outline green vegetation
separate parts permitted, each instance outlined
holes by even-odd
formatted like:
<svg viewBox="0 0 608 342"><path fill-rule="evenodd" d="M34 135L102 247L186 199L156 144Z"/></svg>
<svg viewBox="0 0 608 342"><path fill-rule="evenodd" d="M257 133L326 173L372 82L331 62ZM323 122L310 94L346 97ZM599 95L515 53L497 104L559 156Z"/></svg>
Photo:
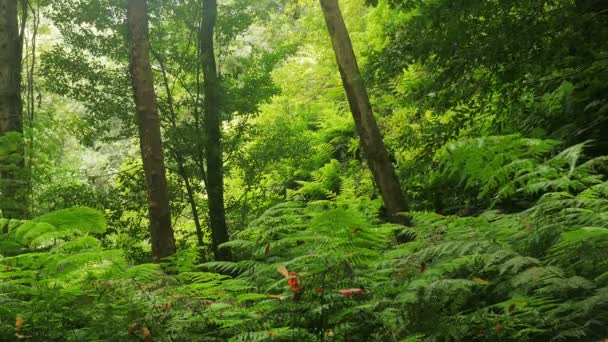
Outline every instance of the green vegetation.
<svg viewBox="0 0 608 342"><path fill-rule="evenodd" d="M182 1L150 0L0 0L0 17L17 16L0 22L0 44L22 34L21 64L0 52L0 69L21 74L20 96L12 80L0 82L0 341L603 341L608 335L608 8L601 0L485 1L339 0L348 32L340 32L334 0L186 0ZM379 129L382 139L369 138ZM155 119L161 135L154 136ZM348 38L355 56L349 55Z"/></svg>

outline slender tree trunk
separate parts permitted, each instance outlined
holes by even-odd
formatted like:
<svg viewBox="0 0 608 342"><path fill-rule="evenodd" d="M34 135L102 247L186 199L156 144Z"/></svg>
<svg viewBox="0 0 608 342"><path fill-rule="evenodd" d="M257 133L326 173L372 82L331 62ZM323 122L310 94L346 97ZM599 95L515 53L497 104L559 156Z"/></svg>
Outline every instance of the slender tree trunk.
<svg viewBox="0 0 608 342"><path fill-rule="evenodd" d="M196 230L198 246L203 246L203 233L194 194L194 190L185 166L185 160L177 149L174 149L173 154L178 166L178 173L183 179L187 194ZM164 85L167 98L168 113L170 114L170 121L173 129L177 129L177 115L175 108L171 89L169 83L167 72L162 56L153 49L151 49L152 52L160 66L162 76L163 84Z"/></svg>
<svg viewBox="0 0 608 342"><path fill-rule="evenodd" d="M220 114L220 89L214 52L214 32L217 16L217 0L203 0L202 9L203 13L200 36L201 46L201 55L204 84L204 114L206 129L207 175L207 191L209 203L209 212L214 254L217 260L231 260L231 252L227 249L220 249L219 245L228 241L229 238L225 215L223 185L223 164L220 127L221 123Z"/></svg>
<svg viewBox="0 0 608 342"><path fill-rule="evenodd" d="M337 0L320 0L320 2L331 39L337 62L352 114L370 167L375 181L380 191L388 218L392 222L409 225L410 221L407 217L399 214L407 211L407 204L401 192L399 181L384 144L374 116L366 89L360 73L350 38L341 13Z"/></svg>
<svg viewBox="0 0 608 342"><path fill-rule="evenodd" d="M21 73L22 65L21 61L23 44L19 29L17 0L0 0L0 143L4 145L0 157L0 207L3 217L10 218L25 218L27 210L26 200L27 194L26 180L24 166L23 125L21 90ZM22 23L24 25L27 11L23 14Z"/></svg>
<svg viewBox="0 0 608 342"><path fill-rule="evenodd" d="M190 182L190 179L185 168L184 163L181 157L176 155L176 159L178 164L178 169L184 181L184 184L186 188L189 203L190 203L192 215L196 230L198 245L200 247L204 246L202 226L201 225L195 198L194 194L194 190Z"/></svg>
<svg viewBox="0 0 608 342"><path fill-rule="evenodd" d="M149 50L147 4L146 0L128 0L127 17L131 55L131 72L134 96L134 101L136 105L136 116L140 140L140 145L146 182L152 249L152 255L155 261L175 254L176 249L170 214L168 193L161 139L160 123L153 80L153 76L149 58Z"/></svg>
<svg viewBox="0 0 608 342"><path fill-rule="evenodd" d="M32 213L35 204L33 186L33 164L35 153L35 129L34 131L36 102L35 93L35 78L34 78L37 60L37 40L40 23L40 4L36 4L35 8L28 0L23 0L22 7L22 13L27 13L28 9L31 11L31 24L32 31L29 40L25 37L25 26L28 16L24 14L22 18L21 31L21 40L24 45L25 51L29 52L30 57L21 60L26 64L26 77L27 81L26 88L26 110L24 116L29 134L25 136L24 144L26 152L24 160L25 174L26 179L25 184L27 189L26 193L28 197L25 202L27 210L26 215L28 219L32 218Z"/></svg>
<svg viewBox="0 0 608 342"><path fill-rule="evenodd" d="M196 93L194 109L194 121L197 132L202 132L203 130L201 120L201 101L202 85L201 78L201 70L202 68L201 63L197 63L196 70ZM195 162L199 169L200 174L205 186L205 192L208 187L207 173L205 166L205 148L203 139L199 138L195 139L196 149L198 153L194 155ZM197 44L197 59L202 61L201 52L202 54L201 43L201 39L198 39ZM201 20L199 29L202 30L202 18Z"/></svg>

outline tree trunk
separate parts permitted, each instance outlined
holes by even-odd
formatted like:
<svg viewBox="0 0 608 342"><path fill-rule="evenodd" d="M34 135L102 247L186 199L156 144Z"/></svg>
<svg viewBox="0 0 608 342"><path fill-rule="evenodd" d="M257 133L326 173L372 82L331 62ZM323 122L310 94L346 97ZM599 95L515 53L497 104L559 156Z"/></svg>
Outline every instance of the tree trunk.
<svg viewBox="0 0 608 342"><path fill-rule="evenodd" d="M189 203L190 203L193 220L195 225L198 244L201 248L204 244L202 226L201 226L193 188L190 182L190 179L184 166L184 162L180 156L176 155L176 159L178 164L178 169L183 180L186 188Z"/></svg>
<svg viewBox="0 0 608 342"><path fill-rule="evenodd" d="M149 50L147 4L146 0L128 0L127 17L131 56L131 65L130 65L136 111L136 119L139 132L140 144L145 176L148 201L152 255L155 261L175 254L176 249L170 214L168 193L161 139L160 123L153 80L153 76L149 58Z"/></svg>
<svg viewBox="0 0 608 342"><path fill-rule="evenodd" d="M192 214L195 225L198 243L198 247L202 247L204 243L203 238L203 233L194 194L194 190L185 166L185 160L177 149L174 149L173 155L177 163L179 176L183 179L191 209ZM153 49L150 49L159 63L163 82L167 98L168 113L170 117L170 121L173 129L177 129L177 113L176 113L171 89L167 75L167 71L162 56Z"/></svg>
<svg viewBox="0 0 608 342"><path fill-rule="evenodd" d="M384 144L374 116L366 89L360 73L350 38L343 19L337 0L320 0L320 2L331 39L337 62L352 114L374 179L380 191L388 218L391 222L410 225L410 221L408 217L399 214L407 211L407 204L401 192L399 181Z"/></svg>
<svg viewBox="0 0 608 342"><path fill-rule="evenodd" d="M21 91L21 74L22 38L19 34L17 0L0 0L0 141L2 145L0 157L0 208L4 218L25 218L27 210L26 200L27 192L24 164L23 125ZM25 13L22 19L25 20Z"/></svg>
<svg viewBox="0 0 608 342"><path fill-rule="evenodd" d="M202 20L200 36L201 46L201 55L204 84L204 103L206 134L207 170L207 189L212 240L214 254L217 260L231 260L231 252L227 249L220 249L219 245L229 240L225 215L223 185L223 164L220 127L221 123L220 112L220 90L214 53L214 32L217 16L217 0L203 0L202 11Z"/></svg>

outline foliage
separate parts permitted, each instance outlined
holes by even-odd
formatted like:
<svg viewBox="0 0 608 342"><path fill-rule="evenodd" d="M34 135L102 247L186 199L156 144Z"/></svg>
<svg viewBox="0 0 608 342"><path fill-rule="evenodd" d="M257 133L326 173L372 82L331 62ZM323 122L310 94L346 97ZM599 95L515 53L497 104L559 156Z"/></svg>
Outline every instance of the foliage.
<svg viewBox="0 0 608 342"><path fill-rule="evenodd" d="M233 262L216 262L210 257L204 115L198 34L201 23L201 0L148 0L151 55L178 254L158 264L151 264L145 187L134 122L125 27L125 0L47 0L30 2L24 29L23 91L28 113L23 134L0 135L0 189L11 182L6 175L20 168L29 188L10 197L0 190L0 203L27 202L27 220L0 218L0 340L57 341L110 341L149 340L149 334L157 341L596 341L608 337L608 233L608 140L607 5L595 0L488 1L339 0L383 138L410 203L413 228L385 224L382 203L359 142L318 0L219 0L216 34L217 62L221 87L226 212Z"/></svg>
<svg viewBox="0 0 608 342"><path fill-rule="evenodd" d="M590 10L584 6L585 1L468 1L456 3L447 0L431 1L384 0L370 14L370 25L366 39L370 42L365 70L377 111L385 124L386 138L393 147L401 178L408 181L410 193L423 208L433 205L433 192L428 192L425 183L434 167L433 157L446 143L462 138L475 138L488 135L519 134L530 138L555 139L572 145L591 140L596 141L587 152L593 156L605 155L606 99L606 40L601 38L608 34L604 12L600 9Z"/></svg>
<svg viewBox="0 0 608 342"><path fill-rule="evenodd" d="M130 325L137 323L147 326L157 339L180 340L203 336L211 340L341 340L347 337L356 340L428 339L542 341L553 339L584 339L607 334L605 326L608 265L602 253L608 246L606 213L608 209L608 184L594 172L606 166L604 157L582 161L583 146L572 146L548 158L544 157L556 144L552 141L536 141L512 136L494 137L475 143L465 141L446 147L453 152L442 156L442 175L457 175L465 186L475 186L482 179L486 197L503 199L524 194L536 195L528 209L510 213L489 208L475 216L446 216L429 212L414 212L415 229L380 223L378 202L357 195L356 185L346 178L340 178L338 190L324 179L335 161L320 169L314 189L326 187L322 197L310 197L310 185L305 184L292 195L293 201L284 202L268 210L223 247L232 249L239 261L204 263L205 272L197 268L198 251L185 250L162 265L129 265L121 251L105 249L94 236L106 229L99 212L84 208L54 212L30 222L4 222L2 270L2 327L5 337L11 333L15 316L26 322L20 333L34 340L127 338ZM489 171L481 164L463 165L459 159L464 155L475 156L493 166ZM403 244L395 243L396 233L416 235L413 241ZM498 177L501 167L509 170L506 177ZM511 159L496 150L512 151Z"/></svg>

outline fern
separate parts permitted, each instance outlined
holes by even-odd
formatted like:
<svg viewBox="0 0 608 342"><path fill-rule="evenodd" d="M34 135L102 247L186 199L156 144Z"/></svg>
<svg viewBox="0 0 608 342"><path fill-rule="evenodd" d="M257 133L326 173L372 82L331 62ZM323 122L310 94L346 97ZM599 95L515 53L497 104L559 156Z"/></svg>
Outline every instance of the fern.
<svg viewBox="0 0 608 342"><path fill-rule="evenodd" d="M511 136L456 143L453 153L454 160L444 162L441 173L462 178L463 183L446 183L446 192L464 189L486 192L467 203L479 206L477 211L448 216L430 212L412 212L415 228L381 223L379 201L362 196L354 180L339 174L344 166L330 161L314 178L292 194L292 200L271 207L221 247L233 250L236 261L195 264L199 251L195 248L185 249L162 265L129 265L122 251L106 249L95 236L106 227L93 212L86 210L84 225L76 210L51 214L31 221L5 222L0 241L0 333L7 337L15 332L11 322L20 316L26 323L24 331L33 340L90 340L129 339L128 330L135 322L150 328L157 340L255 341L280 340L464 340L509 341L588 340L608 335L608 264L604 255L608 244L608 183L598 174L606 160L602 158L585 160L583 143L549 157L557 144ZM509 153L487 162L498 172L492 176L481 162L464 165L458 154L492 157L503 148ZM412 235L416 239L400 245L395 240L396 233ZM515 207L507 205L513 201L523 201Z"/></svg>

